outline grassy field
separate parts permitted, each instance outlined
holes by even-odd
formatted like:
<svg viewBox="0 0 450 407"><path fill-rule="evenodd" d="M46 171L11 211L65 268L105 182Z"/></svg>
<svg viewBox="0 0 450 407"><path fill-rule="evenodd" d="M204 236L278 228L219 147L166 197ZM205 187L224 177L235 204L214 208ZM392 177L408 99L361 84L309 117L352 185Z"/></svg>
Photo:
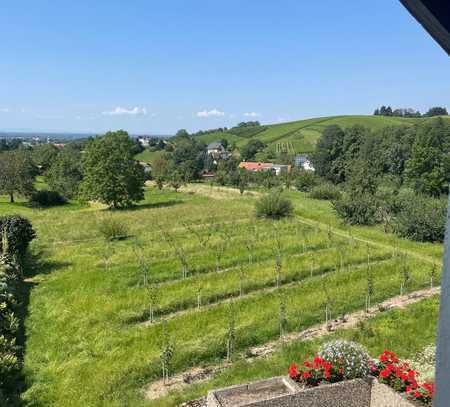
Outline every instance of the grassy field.
<svg viewBox="0 0 450 407"><path fill-rule="evenodd" d="M104 406L174 405L174 397L152 402L143 400L142 388L160 377L162 318L167 320L169 333L175 344L173 366L174 372L182 372L194 366L223 362L226 352L225 342L231 300L236 326L236 357L239 362L249 347L266 343L279 337L280 300L285 303L287 311L286 332L297 331L323 321L325 305L329 308L333 317L363 308L366 300L367 272L369 266L375 278L375 291L372 301L377 302L399 294L403 270L408 269L410 277L406 290L411 291L428 286L433 263L439 263L442 250L440 245L414 243L385 234L377 227L345 228L335 217L328 202L312 200L300 193L289 193L295 204L295 217L285 221L256 221L253 212L257 191L240 196L235 190L196 184L185 187L178 193L147 188L145 200L132 210L109 212L98 206L81 206L75 203L49 209L33 209L20 202L12 205L0 199L0 214L21 213L32 221L38 235L31 248L40 259L36 269L27 279L31 292L26 321L25 375L28 387L23 398L32 406ZM103 219L113 217L127 225L130 238L109 244L102 237L98 227ZM156 322L148 324L150 304L149 286L158 291L159 299L155 306ZM232 382L246 376L244 367L240 373L231 373ZM148 275L144 277L140 260L148 266Z"/></svg>
<svg viewBox="0 0 450 407"><path fill-rule="evenodd" d="M145 149L145 150L135 156L136 160L152 164L154 160L160 157L164 154L164 151L159 150L157 151L152 151L148 149Z"/></svg>
<svg viewBox="0 0 450 407"><path fill-rule="evenodd" d="M313 151L316 143L326 126L333 125L338 125L344 128L350 127L354 125L362 125L373 130L378 130L386 126L411 125L427 119L419 118L408 118L377 116L335 116L331 117L316 118L284 123L269 125L265 126L265 130L257 134L253 137L261 140L267 144L269 149L277 153L282 145L288 142L294 147L287 152L298 154L299 153L309 153ZM217 141L226 138L230 143L235 142L238 147L243 147L251 138L238 136L229 132L223 133L212 133L199 136L197 137L206 143Z"/></svg>

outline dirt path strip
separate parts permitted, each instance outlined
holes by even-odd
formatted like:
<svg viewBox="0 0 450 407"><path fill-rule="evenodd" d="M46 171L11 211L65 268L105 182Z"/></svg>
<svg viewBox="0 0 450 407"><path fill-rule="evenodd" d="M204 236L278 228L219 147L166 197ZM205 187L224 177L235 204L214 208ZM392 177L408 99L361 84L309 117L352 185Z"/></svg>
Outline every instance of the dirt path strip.
<svg viewBox="0 0 450 407"><path fill-rule="evenodd" d="M329 333L341 328L353 328L361 321L366 318L374 317L382 312L393 309L400 309L417 302L436 295L440 293L440 287L435 287L416 291L406 295L393 297L371 308L368 313L362 310L349 314L345 318L332 321L330 328L324 323L313 326L303 331L292 333L285 335L282 341L280 340L273 341L261 346L250 348L247 353L249 361L255 358L266 357L274 353L283 344L295 341L304 341L316 339L331 334ZM183 389L193 383L211 379L217 374L231 366L231 363L225 363L206 367L196 367L182 373L173 376L167 384L160 380L151 383L144 388L144 397L148 400L154 400L165 396L171 391Z"/></svg>

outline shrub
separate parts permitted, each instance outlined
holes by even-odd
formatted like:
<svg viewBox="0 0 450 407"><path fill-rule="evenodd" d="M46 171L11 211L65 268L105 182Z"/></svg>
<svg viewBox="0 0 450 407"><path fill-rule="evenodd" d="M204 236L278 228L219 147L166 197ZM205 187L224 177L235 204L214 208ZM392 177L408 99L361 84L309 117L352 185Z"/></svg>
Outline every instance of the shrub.
<svg viewBox="0 0 450 407"><path fill-rule="evenodd" d="M341 192L339 188L331 183L327 182L317 185L312 188L310 193L310 197L314 199L327 200L336 200L340 198Z"/></svg>
<svg viewBox="0 0 450 407"><path fill-rule="evenodd" d="M257 201L255 206L256 210L256 216L260 217L276 219L292 216L293 212L293 207L291 201L282 195L281 191L277 190L270 193L262 197Z"/></svg>
<svg viewBox="0 0 450 407"><path fill-rule="evenodd" d="M3 237L7 239L8 247L7 254L20 257L24 256L29 244L35 238L35 233L30 222L25 218L24 218L19 215L0 216L0 252L5 252Z"/></svg>
<svg viewBox="0 0 450 407"><path fill-rule="evenodd" d="M115 240L122 240L127 238L128 234L128 230L125 224L119 220L110 217L102 220L101 221L99 226L99 230L106 240L112 241Z"/></svg>
<svg viewBox="0 0 450 407"><path fill-rule="evenodd" d="M55 191L45 190L41 190L34 193L30 199L30 203L35 206L46 207L61 205L65 203L65 198Z"/></svg>
<svg viewBox="0 0 450 407"><path fill-rule="evenodd" d="M373 225L379 220L377 203L374 197L370 195L365 195L353 196L345 195L340 199L333 201L332 205L338 216L349 224Z"/></svg>
<svg viewBox="0 0 450 407"><path fill-rule="evenodd" d="M306 171L302 170L297 173L295 180L295 186L299 191L306 192L310 192L312 188L313 188L318 185L318 180L316 175L315 175L313 171Z"/></svg>
<svg viewBox="0 0 450 407"><path fill-rule="evenodd" d="M351 380L349 379L362 378L368 376L370 372L369 364L370 356L362 345L354 342L340 340L336 340L325 344L321 347L318 353L318 356L326 360L335 366L341 368L344 379Z"/></svg>
<svg viewBox="0 0 450 407"><path fill-rule="evenodd" d="M447 203L445 199L440 199L428 197L421 195L405 195L400 203L400 211L395 215L393 229L399 236L418 241L427 241L431 242L444 240L446 215L447 211Z"/></svg>

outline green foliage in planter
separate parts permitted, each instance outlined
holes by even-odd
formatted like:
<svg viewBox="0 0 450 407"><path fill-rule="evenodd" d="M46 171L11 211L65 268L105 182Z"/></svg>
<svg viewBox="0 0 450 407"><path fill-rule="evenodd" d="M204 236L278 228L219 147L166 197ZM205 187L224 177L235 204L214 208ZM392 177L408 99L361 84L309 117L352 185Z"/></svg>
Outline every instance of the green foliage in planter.
<svg viewBox="0 0 450 407"><path fill-rule="evenodd" d="M310 197L314 199L327 200L338 200L341 196L341 192L339 188L333 184L328 182L326 182L316 186L312 188L310 193Z"/></svg>
<svg viewBox="0 0 450 407"><path fill-rule="evenodd" d="M262 197L257 201L255 206L256 210L256 216L261 218L265 218L280 219L280 218L292 216L293 212L293 206L290 200L282 195L281 190L276 190Z"/></svg>
<svg viewBox="0 0 450 407"><path fill-rule="evenodd" d="M8 215L0 217L0 252L7 251L4 247L4 241L3 237L5 237L8 244L7 254L22 257L25 253L30 243L35 237L35 233L30 222L25 218L19 215Z"/></svg>
<svg viewBox="0 0 450 407"><path fill-rule="evenodd" d="M401 203L401 208L395 216L394 223L394 230L399 236L418 241L426 241L431 242L444 240L447 203L445 199L430 198L422 195L414 195L414 197L408 196L403 199Z"/></svg>
<svg viewBox="0 0 450 407"><path fill-rule="evenodd" d="M45 190L36 191L32 196L30 200L31 205L39 207L48 207L61 205L66 202L65 198L55 191Z"/></svg>
<svg viewBox="0 0 450 407"><path fill-rule="evenodd" d="M340 340L332 341L325 344L319 349L318 356L333 364L333 366L338 366L343 369L344 378L349 380L357 378L362 378L368 376L370 371L369 366L370 356L363 346L355 342Z"/></svg>
<svg viewBox="0 0 450 407"><path fill-rule="evenodd" d="M99 226L99 230L105 239L110 241L117 240L121 240L125 239L128 235L128 229L125 223L124 223L119 220L112 217L108 217L101 220Z"/></svg>
<svg viewBox="0 0 450 407"><path fill-rule="evenodd" d="M366 194L364 195L359 195L355 196L345 195L340 199L333 201L332 205L339 217L349 224L356 225L354 224L371 225L377 223L378 219L377 217L378 209L377 203L375 199L372 195Z"/></svg>

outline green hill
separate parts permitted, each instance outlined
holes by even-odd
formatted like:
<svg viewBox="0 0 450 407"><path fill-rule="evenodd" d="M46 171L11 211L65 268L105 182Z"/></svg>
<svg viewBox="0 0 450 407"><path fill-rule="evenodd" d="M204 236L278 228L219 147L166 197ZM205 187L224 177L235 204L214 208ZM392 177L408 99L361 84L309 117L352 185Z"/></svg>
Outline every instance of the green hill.
<svg viewBox="0 0 450 407"><path fill-rule="evenodd" d="M238 147L244 146L250 139L255 138L259 139L267 144L269 149L276 153L283 151L291 153L305 153L312 152L318 139L326 127L333 124L346 128L356 125L362 125L375 130L388 126L407 125L413 125L429 118L409 118L378 116L358 116L334 116L308 119L284 123L260 126L260 129L253 127L246 128L245 132L239 133L232 129L225 132L221 132L204 134L195 137L207 143L227 139L230 143L235 142Z"/></svg>

